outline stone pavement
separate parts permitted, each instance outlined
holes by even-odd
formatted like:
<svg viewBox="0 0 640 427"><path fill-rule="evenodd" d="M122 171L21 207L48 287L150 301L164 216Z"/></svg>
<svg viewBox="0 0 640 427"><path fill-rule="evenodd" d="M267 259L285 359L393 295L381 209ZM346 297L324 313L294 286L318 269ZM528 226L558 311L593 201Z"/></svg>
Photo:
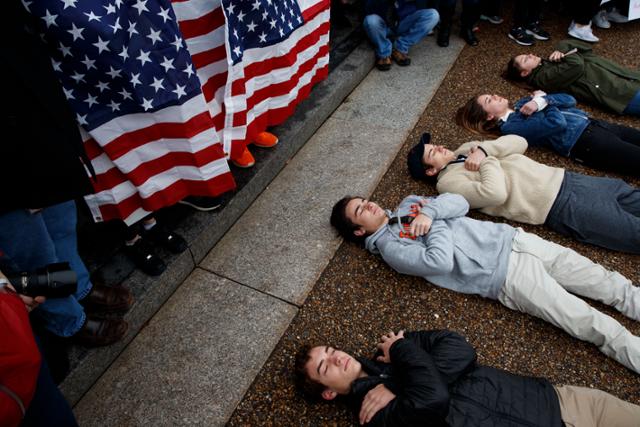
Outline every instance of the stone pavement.
<svg viewBox="0 0 640 427"><path fill-rule="evenodd" d="M409 134L462 48L462 42L455 37L448 49L438 49L432 37L412 50L413 64L407 68L394 67L387 73L372 71L323 125L202 261L192 273L74 408L81 425L220 425L226 422L296 314L341 242L328 227L327 218L336 196L352 192L367 195L371 194Z"/></svg>

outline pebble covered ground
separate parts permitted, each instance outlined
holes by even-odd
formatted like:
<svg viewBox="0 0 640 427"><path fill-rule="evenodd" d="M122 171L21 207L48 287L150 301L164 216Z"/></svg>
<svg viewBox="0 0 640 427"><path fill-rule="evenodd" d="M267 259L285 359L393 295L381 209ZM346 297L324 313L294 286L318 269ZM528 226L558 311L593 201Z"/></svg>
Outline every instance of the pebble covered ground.
<svg viewBox="0 0 640 427"><path fill-rule="evenodd" d="M525 375L544 376L556 384L569 384L598 388L640 405L640 377L602 354L595 346L575 339L549 324L528 315L509 310L496 301L456 293L430 285L422 279L400 275L388 268L385 263L354 244L343 243L308 297L305 303L229 421L230 426L249 425L298 426L303 425L357 425L357 421L344 405L307 402L296 393L292 382L294 355L301 343L331 344L359 356L370 356L380 335L388 330L450 329L462 333L478 351L479 362ZM456 126L453 120L456 109L475 93L499 93L512 101L526 94L525 90L512 86L498 76L511 55L529 52L548 57L555 42L565 38L568 19L553 10L546 10L543 25L552 35L552 40L538 43L532 48L518 46L507 39L508 21L497 26L481 22L478 34L480 46L466 47L449 73L372 197L384 207L393 207L407 194L434 194L435 188L412 181L406 170L405 155L423 132L431 132L434 142L454 149L461 143L478 138ZM555 233L542 226L512 224L573 249L610 269L616 270L638 283L640 279L640 256L618 253L578 243ZM624 25L616 25L610 30L594 29L601 42L593 46L596 52L636 69L640 67L640 20ZM540 162L594 175L600 173L579 166L549 151L530 149L529 155ZM640 324L599 303L589 301L596 308L614 317L635 334L640 336ZM617 116L580 104L596 117L640 128L640 119ZM474 211L470 216L480 219L491 219ZM624 177L628 181L640 187L640 180Z"/></svg>

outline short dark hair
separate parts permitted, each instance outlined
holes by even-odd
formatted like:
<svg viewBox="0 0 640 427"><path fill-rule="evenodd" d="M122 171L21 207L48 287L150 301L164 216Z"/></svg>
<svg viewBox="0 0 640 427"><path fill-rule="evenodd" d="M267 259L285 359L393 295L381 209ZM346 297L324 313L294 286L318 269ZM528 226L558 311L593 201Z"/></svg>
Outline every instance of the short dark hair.
<svg viewBox="0 0 640 427"><path fill-rule="evenodd" d="M431 135L428 133L424 133L421 138L421 139L409 152L407 156L407 164L410 175L415 179L425 182L436 187L438 174L432 175L427 175L425 171L429 168L423 163L424 147L425 145L430 143L431 139Z"/></svg>
<svg viewBox="0 0 640 427"><path fill-rule="evenodd" d="M295 358L295 364L296 386L303 396L309 399L319 400L323 391L327 388L322 384L310 378L307 372L307 365L310 360L310 352L313 346L306 344L301 347L298 351Z"/></svg>
<svg viewBox="0 0 640 427"><path fill-rule="evenodd" d="M535 89L528 82L528 76L522 76L521 71L516 62L515 57L512 57L509 61L505 70L503 71L502 76L504 79L512 83L516 86L523 89L530 90Z"/></svg>
<svg viewBox="0 0 640 427"><path fill-rule="evenodd" d="M362 244L367 236L365 235L361 236L357 236L353 233L361 227L349 220L346 214L346 208L348 203L355 198L362 198L358 196L345 196L336 203L333 207L330 222L333 227L337 229L338 233L346 240Z"/></svg>

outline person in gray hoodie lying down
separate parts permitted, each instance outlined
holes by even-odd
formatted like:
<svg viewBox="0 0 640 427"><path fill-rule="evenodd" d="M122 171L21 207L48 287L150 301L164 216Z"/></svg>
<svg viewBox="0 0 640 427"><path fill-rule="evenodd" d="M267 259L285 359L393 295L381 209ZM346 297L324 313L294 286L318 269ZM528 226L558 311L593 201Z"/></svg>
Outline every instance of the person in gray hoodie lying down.
<svg viewBox="0 0 640 427"><path fill-rule="evenodd" d="M608 270L570 249L504 224L476 220L465 216L470 208L467 202L461 195L446 193L436 197L409 196L404 199L395 211L385 210L375 203L361 197L345 197L334 205L330 222L345 239L363 244L371 253L381 255L385 262L399 273L422 277L435 285L459 292L479 295L499 301L509 308L533 315L551 323L575 337L595 344L602 352L640 375L640 339L611 317L595 309L573 294L584 296L611 305L630 319L640 320L640 289L619 273Z"/></svg>

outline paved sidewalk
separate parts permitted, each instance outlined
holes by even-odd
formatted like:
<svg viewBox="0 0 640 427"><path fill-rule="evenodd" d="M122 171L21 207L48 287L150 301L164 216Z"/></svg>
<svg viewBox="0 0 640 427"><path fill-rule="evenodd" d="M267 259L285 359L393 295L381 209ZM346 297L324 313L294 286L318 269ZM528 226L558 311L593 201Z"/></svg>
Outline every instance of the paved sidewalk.
<svg viewBox="0 0 640 427"><path fill-rule="evenodd" d="M448 50L437 48L432 37L412 50L413 64L407 68L394 67L387 73L372 71L324 124L206 257L74 409L81 425L220 425L226 422L302 304L341 242L329 228L327 219L335 197L352 191L369 196L388 168L462 48L462 41L454 37Z"/></svg>

